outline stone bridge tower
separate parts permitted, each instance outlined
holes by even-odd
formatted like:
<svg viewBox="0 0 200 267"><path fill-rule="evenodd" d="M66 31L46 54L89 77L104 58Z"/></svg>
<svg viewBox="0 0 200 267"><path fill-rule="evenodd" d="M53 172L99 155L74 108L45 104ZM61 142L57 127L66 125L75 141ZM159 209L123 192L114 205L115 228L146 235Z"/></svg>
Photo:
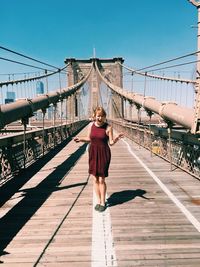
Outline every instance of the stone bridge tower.
<svg viewBox="0 0 200 267"><path fill-rule="evenodd" d="M68 87L80 81L83 76L87 75L93 64L94 68L92 70L91 74L87 82L89 85L90 90L89 94L89 98L88 117L92 114L94 109L100 104L100 87L101 81L99 76L95 68L94 62L96 61L99 68L103 76L105 76L109 82L122 88L123 86L123 81L122 68L119 63L123 64L124 60L122 58L104 59L93 58L84 60L84 59L67 58L65 61L66 64L68 64L67 69ZM118 118L123 116L123 103L120 97L113 93L112 94L111 99L110 116L115 118L118 117ZM77 116L77 105L78 93L76 96L72 96L68 101L68 113Z"/></svg>

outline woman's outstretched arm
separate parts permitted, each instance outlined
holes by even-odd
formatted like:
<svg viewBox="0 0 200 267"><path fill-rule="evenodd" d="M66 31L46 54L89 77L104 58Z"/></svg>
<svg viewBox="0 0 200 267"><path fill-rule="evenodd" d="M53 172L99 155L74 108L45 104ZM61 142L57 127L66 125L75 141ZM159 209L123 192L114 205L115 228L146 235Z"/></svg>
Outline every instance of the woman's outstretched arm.
<svg viewBox="0 0 200 267"><path fill-rule="evenodd" d="M80 137L76 136L73 140L78 143L79 142L84 142L89 143L90 141L90 135L92 123L91 122L88 126L88 131L87 136L83 137Z"/></svg>
<svg viewBox="0 0 200 267"><path fill-rule="evenodd" d="M111 146L118 142L118 140L124 137L124 133L120 133L114 138L113 134L113 130L112 126L109 126L108 130L109 142L110 146Z"/></svg>

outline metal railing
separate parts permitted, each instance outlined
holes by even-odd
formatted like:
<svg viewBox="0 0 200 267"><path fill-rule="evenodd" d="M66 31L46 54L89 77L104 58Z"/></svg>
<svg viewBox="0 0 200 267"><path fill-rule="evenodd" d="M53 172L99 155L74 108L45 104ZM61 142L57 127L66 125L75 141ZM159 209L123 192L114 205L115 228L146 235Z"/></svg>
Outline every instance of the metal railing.
<svg viewBox="0 0 200 267"><path fill-rule="evenodd" d="M32 164L46 154L52 149L53 149L58 145L84 127L89 121L84 120L82 121L78 121L73 123L50 127L44 129L34 130L22 133L15 134L10 136L4 136L0 138L0 184L4 183L15 175L21 170L26 168Z"/></svg>
<svg viewBox="0 0 200 267"><path fill-rule="evenodd" d="M146 126L123 122L115 121L109 121L117 131L125 133L125 136L139 145L149 150L151 154L154 154L166 160L170 163L170 169L172 170L177 167L187 172L200 180L200 142L197 136L195 136L183 130L180 130L161 128L154 126Z"/></svg>

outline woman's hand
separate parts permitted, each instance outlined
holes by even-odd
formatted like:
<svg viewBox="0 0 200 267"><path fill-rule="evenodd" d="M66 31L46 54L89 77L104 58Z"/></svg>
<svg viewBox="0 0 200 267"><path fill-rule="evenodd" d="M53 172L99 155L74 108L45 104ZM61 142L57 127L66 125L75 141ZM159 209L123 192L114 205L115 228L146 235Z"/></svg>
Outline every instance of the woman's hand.
<svg viewBox="0 0 200 267"><path fill-rule="evenodd" d="M119 133L117 137L114 139L114 143L118 142L119 140L120 139L124 137L124 133Z"/></svg>
<svg viewBox="0 0 200 267"><path fill-rule="evenodd" d="M80 142L80 138L78 137L76 137L73 139L76 143Z"/></svg>
<svg viewBox="0 0 200 267"><path fill-rule="evenodd" d="M123 138L124 137L124 133L119 133L118 138L119 139Z"/></svg>

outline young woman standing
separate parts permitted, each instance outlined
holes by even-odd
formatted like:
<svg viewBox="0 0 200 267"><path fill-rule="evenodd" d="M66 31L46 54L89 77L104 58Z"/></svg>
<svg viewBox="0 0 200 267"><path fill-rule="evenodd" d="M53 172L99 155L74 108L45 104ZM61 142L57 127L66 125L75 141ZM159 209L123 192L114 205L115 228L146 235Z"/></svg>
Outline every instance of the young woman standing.
<svg viewBox="0 0 200 267"><path fill-rule="evenodd" d="M113 138L113 131L112 127L106 121L106 114L105 110L101 107L97 107L94 112L94 121L90 123L87 137L83 138L75 137L74 140L76 142L90 142L89 151L89 174L93 175L93 184L97 199L97 204L94 209L102 213L106 209L105 202L107 186L106 185L105 178L108 177L108 173L111 157L110 146L114 145L122 136L123 138L123 133L120 133L117 137Z"/></svg>

